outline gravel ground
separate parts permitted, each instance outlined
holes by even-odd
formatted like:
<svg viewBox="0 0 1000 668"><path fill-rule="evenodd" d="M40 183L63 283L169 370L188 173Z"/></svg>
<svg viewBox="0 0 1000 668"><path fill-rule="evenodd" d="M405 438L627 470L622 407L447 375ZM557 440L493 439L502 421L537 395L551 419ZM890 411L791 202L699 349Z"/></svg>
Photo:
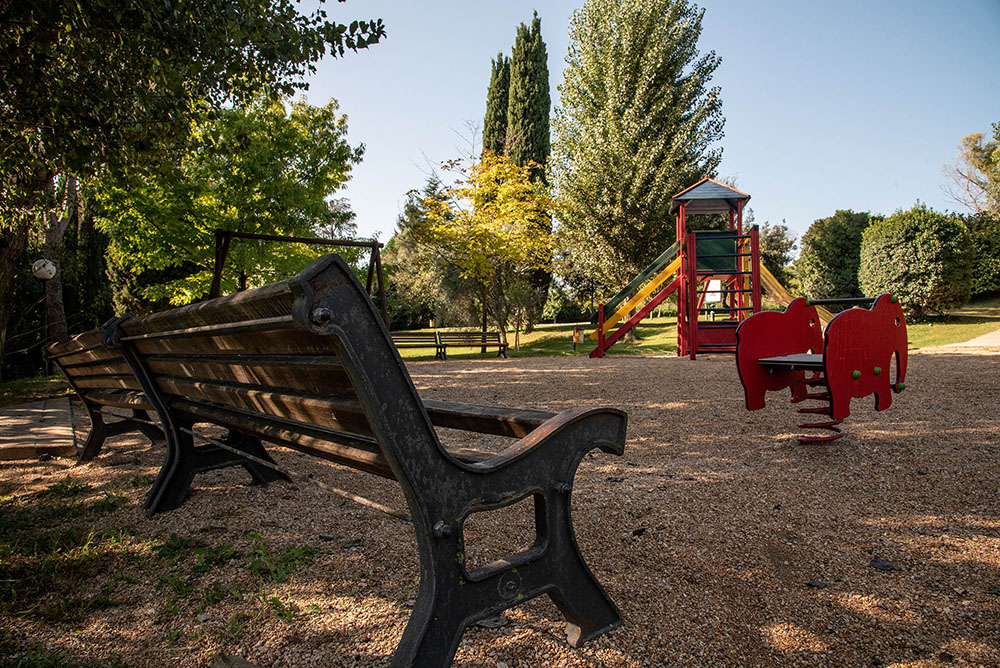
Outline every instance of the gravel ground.
<svg viewBox="0 0 1000 668"><path fill-rule="evenodd" d="M575 526L583 554L622 612L623 626L578 650L566 645L560 615L548 600L537 599L507 613L510 622L500 629L469 629L456 655L455 666L875 666L1000 665L1000 421L1000 355L911 355L906 388L887 412L875 413L872 399L855 400L846 438L828 445L797 445L796 413L784 394L771 393L766 410L747 413L732 358L544 358L411 363L411 373L423 397L555 410L584 405L618 406L630 414L625 456L596 453L581 464L572 498ZM215 653L235 654L258 666L385 666L409 616L418 573L415 542L408 525L307 484L249 488L244 474L233 469L199 476L184 508L147 520L140 509L144 489L128 481L155 474L163 451L136 437L114 439L97 461L73 468L69 459L0 464L0 494L26 497L70 474L94 490L120 490L130 503L108 513L65 519L102 529L127 527L135 550L149 554L134 565L113 563L93 587L111 586L113 606L84 614L72 622L44 621L35 615L2 618L9 631L35 645L93 661L115 657L135 666L209 666ZM528 542L528 508L518 505L508 511L475 515L466 531L473 565L507 554ZM394 507L405 506L395 485L276 448L280 465ZM191 571L195 558L172 565L151 552L172 534L234 549L238 556L198 576ZM313 562L297 568L286 582L266 581L248 567L256 532L276 556L291 547L316 549ZM173 590L163 574L174 573L184 586ZM879 558L899 568L885 571L872 567ZM77 411L77 428L84 432L88 421Z"/></svg>

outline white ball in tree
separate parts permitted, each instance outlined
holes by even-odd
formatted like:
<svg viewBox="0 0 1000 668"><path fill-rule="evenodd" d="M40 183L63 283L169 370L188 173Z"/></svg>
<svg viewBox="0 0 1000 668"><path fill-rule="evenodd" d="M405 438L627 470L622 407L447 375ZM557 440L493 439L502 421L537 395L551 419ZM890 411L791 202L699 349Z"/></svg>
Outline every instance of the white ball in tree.
<svg viewBox="0 0 1000 668"><path fill-rule="evenodd" d="M56 274L57 269L55 264L49 260L44 258L35 261L32 266L32 273L37 279L47 280L53 278Z"/></svg>

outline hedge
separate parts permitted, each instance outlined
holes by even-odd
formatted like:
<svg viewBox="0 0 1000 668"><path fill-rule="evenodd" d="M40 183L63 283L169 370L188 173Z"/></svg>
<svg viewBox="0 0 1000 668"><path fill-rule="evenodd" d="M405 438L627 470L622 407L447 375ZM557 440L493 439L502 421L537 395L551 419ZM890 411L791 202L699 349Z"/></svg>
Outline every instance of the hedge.
<svg viewBox="0 0 1000 668"><path fill-rule="evenodd" d="M970 297L975 251L967 227L960 219L932 211L924 205L919 204L908 211L901 211L885 219L873 222L863 233L860 252L859 283L865 295L871 297L886 292L899 296L905 313L910 317L920 317L963 305Z"/></svg>

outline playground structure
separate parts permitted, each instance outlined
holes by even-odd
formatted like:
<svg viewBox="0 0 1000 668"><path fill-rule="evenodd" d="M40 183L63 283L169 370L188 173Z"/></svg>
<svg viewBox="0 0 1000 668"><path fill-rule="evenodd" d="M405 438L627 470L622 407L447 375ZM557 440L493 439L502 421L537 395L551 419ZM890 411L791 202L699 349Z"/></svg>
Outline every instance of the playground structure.
<svg viewBox="0 0 1000 668"><path fill-rule="evenodd" d="M760 311L763 290L783 306L795 299L760 261L759 234L756 225L743 233L743 211L750 195L709 178L705 178L674 196L671 211L676 217L676 241L614 297L598 306L598 328L589 336L598 342L590 357L603 357L606 351L673 294L677 293L677 354L695 359L698 353L736 352L736 329L745 318ZM688 230L688 215L728 214L730 229L722 231ZM829 322L834 316L824 309L818 309L822 322Z"/></svg>
<svg viewBox="0 0 1000 668"><path fill-rule="evenodd" d="M839 424L850 415L850 400L875 394L875 409L881 412L892 404L892 393L903 391L907 360L907 342L905 318L897 298L887 293L874 299L816 300L794 299L783 312L771 311L757 313L744 320L737 330L737 367L744 390L747 410L764 408L766 391L791 390L791 402L796 403L809 400L822 402L826 405L797 409L800 413L822 415L830 419L819 422L799 424L800 428L828 430L831 434L800 436L799 443L829 442L845 436ZM872 304L870 309L852 308L841 312L822 330L817 303Z"/></svg>
<svg viewBox="0 0 1000 668"><path fill-rule="evenodd" d="M598 306L598 328L590 335L598 344L589 357L603 357L606 351L669 297L676 292L678 309L677 325L678 355L690 355L693 360L698 352L735 351L735 328L746 315L760 310L760 270L758 238L756 228L743 235L743 208L751 196L711 179L706 178L674 196L671 210L676 216L676 241L616 295ZM688 214L726 214L729 218L729 230L722 232L687 231ZM710 292L720 301L706 308L705 298ZM722 321L714 321L714 316L721 313L727 316Z"/></svg>

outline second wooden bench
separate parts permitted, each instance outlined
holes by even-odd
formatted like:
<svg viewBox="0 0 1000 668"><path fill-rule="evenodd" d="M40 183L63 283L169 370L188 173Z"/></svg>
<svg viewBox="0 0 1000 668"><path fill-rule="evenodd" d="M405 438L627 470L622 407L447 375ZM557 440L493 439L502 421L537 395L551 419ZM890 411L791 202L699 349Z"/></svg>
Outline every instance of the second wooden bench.
<svg viewBox="0 0 1000 668"><path fill-rule="evenodd" d="M438 333L440 342L443 347L443 359L447 358L446 351L448 347L477 347L484 349L493 347L498 348L497 357L507 358L507 343L501 340L500 332L464 331L443 331Z"/></svg>

